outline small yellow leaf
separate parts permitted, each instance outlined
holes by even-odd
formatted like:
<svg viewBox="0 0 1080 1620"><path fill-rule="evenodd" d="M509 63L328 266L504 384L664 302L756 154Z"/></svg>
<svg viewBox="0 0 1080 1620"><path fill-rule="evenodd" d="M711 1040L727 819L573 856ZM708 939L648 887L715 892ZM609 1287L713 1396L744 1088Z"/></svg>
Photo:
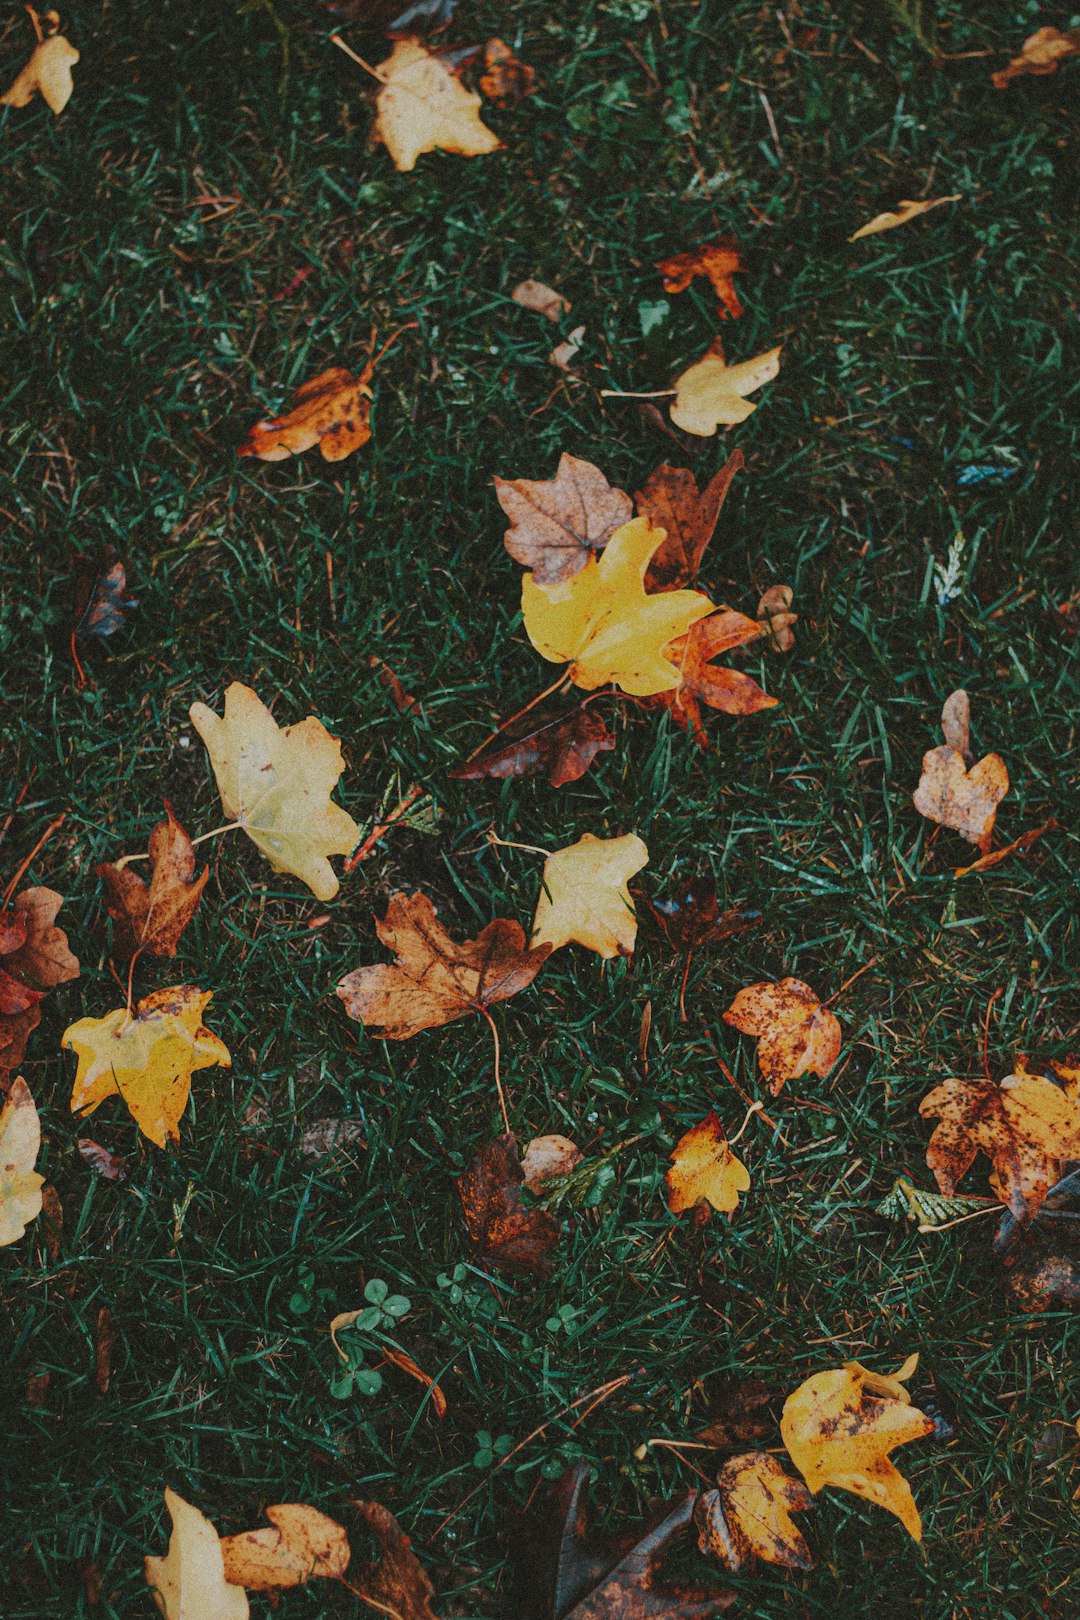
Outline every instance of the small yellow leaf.
<svg viewBox="0 0 1080 1620"><path fill-rule="evenodd" d="M665 1177L669 1209L676 1214L691 1208L705 1198L713 1208L725 1214L731 1214L737 1207L740 1193L749 1190L751 1179L745 1166L733 1153L722 1124L715 1112L711 1112L680 1138L671 1155L672 1164Z"/></svg>
<svg viewBox="0 0 1080 1620"><path fill-rule="evenodd" d="M960 193L949 196L921 201L901 200L895 210L883 212L875 216L847 239L851 242L897 228L922 215L940 206L961 200Z"/></svg>
<svg viewBox="0 0 1080 1620"><path fill-rule="evenodd" d="M0 104L21 108L28 105L36 93L40 93L54 115L59 115L67 104L73 92L72 66L80 60L80 53L65 37L57 33L39 42L28 61L5 94L0 99Z"/></svg>
<svg viewBox="0 0 1080 1620"><path fill-rule="evenodd" d="M766 1452L754 1451L729 1458L720 1472L717 1489L702 1493L695 1505L694 1515L700 1551L715 1555L735 1573L754 1560L794 1569L810 1569L814 1565L804 1538L791 1517L792 1512L809 1510L814 1503L805 1485L786 1474L782 1466Z"/></svg>
<svg viewBox="0 0 1080 1620"><path fill-rule="evenodd" d="M648 849L634 833L607 840L586 833L574 844L556 852L546 859L531 941L533 949L548 943L553 950L573 941L592 949L605 959L633 953L638 921L627 886L628 880L648 862Z"/></svg>
<svg viewBox="0 0 1080 1620"><path fill-rule="evenodd" d="M669 643L686 633L691 624L713 612L713 604L699 593L682 589L648 596L643 581L651 558L667 538L664 529L653 528L646 518L636 518L616 529L600 557L589 556L580 571L558 585L542 586L528 573L522 584L522 611L526 631L537 652L553 663L569 663L573 683L589 691L610 681L633 695L644 696L677 688L681 673L664 653Z"/></svg>
<svg viewBox="0 0 1080 1620"><path fill-rule="evenodd" d="M250 1612L247 1596L242 1587L226 1583L220 1539L213 1526L205 1516L167 1487L165 1500L173 1525L167 1555L145 1557L144 1573L157 1607L166 1620L248 1620Z"/></svg>
<svg viewBox="0 0 1080 1620"><path fill-rule="evenodd" d="M781 344L750 359L730 366L726 363L718 341L714 339L704 357L692 365L675 379L676 396L670 408L671 421L684 431L700 436L712 436L720 425L736 425L747 419L758 407L746 397L778 375Z"/></svg>
<svg viewBox="0 0 1080 1620"><path fill-rule="evenodd" d="M349 814L329 798L345 767L340 745L315 716L281 729L252 689L234 681L226 691L223 718L203 703L192 704L189 717L208 750L226 816L240 825L275 869L297 875L323 902L335 896L340 885L327 857L351 852L361 840L361 830Z"/></svg>
<svg viewBox="0 0 1080 1620"><path fill-rule="evenodd" d="M398 171L412 171L419 156L437 149L466 156L487 154L498 149L502 143L480 118L481 97L467 90L441 57L429 51L415 39L398 39L391 56L378 65L377 74L385 82L377 97L376 136L384 142Z"/></svg>
<svg viewBox="0 0 1080 1620"><path fill-rule="evenodd" d="M40 1125L35 1105L27 1083L21 1076L13 1081L7 1100L0 1112L0 1246L11 1244L21 1238L28 1224L36 1219L42 1208L42 1187L45 1178L34 1169L40 1145Z"/></svg>

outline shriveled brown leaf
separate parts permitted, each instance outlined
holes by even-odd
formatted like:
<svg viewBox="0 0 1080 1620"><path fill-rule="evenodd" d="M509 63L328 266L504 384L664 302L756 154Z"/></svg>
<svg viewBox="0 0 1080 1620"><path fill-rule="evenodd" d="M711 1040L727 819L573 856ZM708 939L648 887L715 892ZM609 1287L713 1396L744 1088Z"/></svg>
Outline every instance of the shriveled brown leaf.
<svg viewBox="0 0 1080 1620"><path fill-rule="evenodd" d="M493 479L497 497L511 524L503 540L510 555L532 572L534 583L544 586L559 584L579 573L589 558L606 546L612 535L632 518L633 506L627 493L610 485L602 472L592 464L562 453L555 478L547 481Z"/></svg>
<svg viewBox="0 0 1080 1620"><path fill-rule="evenodd" d="M734 610L721 607L716 613L693 624L687 634L670 643L666 654L680 671L679 685L670 692L662 692L645 700L651 705L669 709L673 718L682 729L690 731L700 747L708 746L700 704L734 715L747 715L775 706L778 700L767 695L753 678L743 672L712 664L713 659L759 636L762 632L757 622Z"/></svg>
<svg viewBox="0 0 1080 1620"><path fill-rule="evenodd" d="M676 590L695 582L706 549L712 538L720 512L736 474L745 464L742 452L736 449L703 491L699 492L696 477L691 470L662 464L653 471L642 490L634 494L638 514L647 517L651 525L666 530L666 538L651 560L645 579L646 591L653 592Z"/></svg>
<svg viewBox="0 0 1080 1620"><path fill-rule="evenodd" d="M901 200L895 209L880 213L854 232L847 240L851 242L895 229L940 206L961 200L960 193L948 196L920 201Z"/></svg>
<svg viewBox="0 0 1080 1620"><path fill-rule="evenodd" d="M676 950L688 953L705 946L717 943L761 922L761 912L754 910L729 909L721 913L718 905L715 880L707 873L679 883L671 898L662 901L648 902L650 909L662 928L669 942Z"/></svg>
<svg viewBox="0 0 1080 1620"><path fill-rule="evenodd" d="M28 1037L40 1022L41 1014L36 1002L20 1012L12 1014L0 1014L0 1092L4 1089L8 1076L21 1065Z"/></svg>
<svg viewBox="0 0 1080 1620"><path fill-rule="evenodd" d="M304 452L318 443L323 460L337 463L370 441L371 378L373 369L369 366L355 376L345 367L332 367L310 379L294 392L292 407L281 416L256 423L237 450L239 457L253 456L268 462L276 462Z"/></svg>
<svg viewBox="0 0 1080 1620"><path fill-rule="evenodd" d="M440 1421L447 1415L448 1405L444 1392L431 1376L424 1371L408 1354L383 1340L380 1348L382 1357L397 1369L404 1372L431 1392L430 1397L431 1405Z"/></svg>
<svg viewBox="0 0 1080 1620"><path fill-rule="evenodd" d="M536 1137L529 1143L521 1160L525 1187L532 1193L540 1192L549 1182L570 1174L582 1160L583 1154L574 1142L565 1136L557 1133Z"/></svg>
<svg viewBox="0 0 1080 1620"><path fill-rule="evenodd" d="M92 636L105 639L115 633L138 604L136 599L127 596L126 569L112 546L107 544L99 555L82 554L76 557L72 632L75 637Z"/></svg>
<svg viewBox="0 0 1080 1620"><path fill-rule="evenodd" d="M527 279L514 286L510 296L515 303L531 311L542 315L553 323L557 323L564 314L569 313L572 307L571 302L555 289L538 280Z"/></svg>
<svg viewBox="0 0 1080 1620"><path fill-rule="evenodd" d="M710 1404L707 1426L694 1437L700 1442L721 1451L741 1451L748 1445L756 1445L777 1433L777 1423L769 1410L772 1394L768 1386L760 1379L749 1379L731 1389L720 1399Z"/></svg>
<svg viewBox="0 0 1080 1620"><path fill-rule="evenodd" d="M794 594L790 586L783 584L774 584L763 592L758 603L757 620L762 632L775 650L782 652L790 651L796 642L793 627L797 623L798 615L791 611Z"/></svg>
<svg viewBox="0 0 1080 1620"><path fill-rule="evenodd" d="M431 1607L434 1588L411 1548L410 1540L391 1513L378 1503L354 1500L352 1505L363 1517L381 1552L378 1562L365 1563L351 1574L349 1584L377 1610L398 1620L438 1620Z"/></svg>
<svg viewBox="0 0 1080 1620"><path fill-rule="evenodd" d="M107 908L115 926L117 947L125 958L143 950L154 956L174 957L182 934L198 906L210 872L207 865L198 877L194 876L196 863L191 839L175 817L171 805L165 801L166 818L155 825L148 842L152 873L148 884L132 867L103 862L96 868L106 891Z"/></svg>
<svg viewBox="0 0 1080 1620"><path fill-rule="evenodd" d="M22 944L4 956L3 969L17 978L28 982L41 992L79 977L80 969L78 960L70 950L66 933L55 925L55 918L63 903L63 896L48 887L33 887L24 890L16 896L7 915L24 930Z"/></svg>
<svg viewBox="0 0 1080 1620"><path fill-rule="evenodd" d="M615 738L597 710L582 705L570 712L538 720L531 717L521 725L498 734L473 757L450 771L452 778L474 780L486 777L505 779L545 773L554 788L581 779L598 754L615 748Z"/></svg>
<svg viewBox="0 0 1080 1620"><path fill-rule="evenodd" d="M732 239L725 238L667 258L658 263L657 269L662 273L665 291L678 293L686 289L695 277L704 276L710 281L718 301L719 318L739 318L744 312L732 279L734 275L746 269L740 250Z"/></svg>
<svg viewBox="0 0 1080 1620"><path fill-rule="evenodd" d="M533 68L519 59L504 41L496 37L486 42L484 49L484 72L479 80L479 88L485 97L499 107L513 106L535 91L536 85L536 74Z"/></svg>
<svg viewBox="0 0 1080 1620"><path fill-rule="evenodd" d="M26 1403L36 1409L43 1409L46 1405L51 1377L49 1370L38 1373L33 1373L28 1376L25 1394Z"/></svg>
<svg viewBox="0 0 1080 1620"><path fill-rule="evenodd" d="M926 818L959 833L965 840L976 845L984 855L988 853L998 806L1010 789L1007 766L997 753L989 753L968 769L961 754L946 744L927 751L923 757L921 778L913 797L915 808Z"/></svg>
<svg viewBox="0 0 1080 1620"><path fill-rule="evenodd" d="M583 344L586 332L585 325L580 325L571 331L567 339L555 347L548 355L548 363L557 369L570 373L573 369L573 364Z"/></svg>
<svg viewBox="0 0 1080 1620"><path fill-rule="evenodd" d="M528 950L523 928L515 921L497 918L474 939L456 943L438 922L432 901L420 892L392 894L385 917L375 925L381 943L395 954L395 962L358 969L343 977L336 990L349 1016L391 1039L404 1040L425 1029L438 1026L511 997L532 983L551 950L547 945Z"/></svg>
<svg viewBox="0 0 1080 1620"><path fill-rule="evenodd" d="M112 1374L112 1363L115 1340L115 1333L112 1314L108 1306L102 1306L99 1310L96 1323L94 1347L95 1351L94 1386L98 1396L105 1396L108 1392Z"/></svg>
<svg viewBox="0 0 1080 1620"><path fill-rule="evenodd" d="M405 689L404 685L392 669L382 660L373 654L368 656L368 665L377 672L379 681L389 692L395 707L399 713L419 712L420 708L420 701Z"/></svg>
<svg viewBox="0 0 1080 1620"><path fill-rule="evenodd" d="M467 1171L458 1180L467 1230L485 1263L505 1271L547 1278L552 1268L549 1256L562 1234L559 1222L546 1210L525 1207L520 1194L525 1178L512 1135L502 1135L481 1148Z"/></svg>
<svg viewBox="0 0 1080 1620"><path fill-rule="evenodd" d="M305 1585L311 1577L343 1579L351 1557L347 1534L343 1527L311 1505L296 1503L270 1505L263 1511L271 1526L220 1538L225 1582L251 1590L273 1591Z"/></svg>
<svg viewBox="0 0 1080 1620"><path fill-rule="evenodd" d="M1019 1222L1010 1209L1004 1213L994 1240L995 1263L1010 1302L1026 1312L1035 1312L1060 1307L1080 1309L1080 1171L1074 1171L1050 1188L1043 1202L1030 1223Z"/></svg>
<svg viewBox="0 0 1080 1620"><path fill-rule="evenodd" d="M1014 853L1024 853L1046 833L1056 829L1059 824L1054 818L1050 818L1046 823L1023 834L1009 844L995 851L981 856L973 862L955 870L954 876L961 877L974 872L983 871L993 868Z"/></svg>
<svg viewBox="0 0 1080 1620"><path fill-rule="evenodd" d="M64 1218L62 1202L55 1186L47 1184L41 1189L41 1213L42 1227L46 1250L50 1260L55 1262L59 1257L62 1245Z"/></svg>
<svg viewBox="0 0 1080 1620"><path fill-rule="evenodd" d="M758 1037L757 1061L772 1096L778 1095L786 1082L812 1072L824 1077L835 1063L841 1048L842 1033L838 1020L806 983L790 977L777 982L761 982L740 990L722 1018L743 1034Z"/></svg>
<svg viewBox="0 0 1080 1620"><path fill-rule="evenodd" d="M1013 58L1004 69L996 71L991 77L995 89L1005 89L1014 79L1024 76L1042 76L1056 72L1060 62L1080 52L1080 29L1071 29L1064 32L1052 26L1043 26L1025 39L1019 55Z"/></svg>
<svg viewBox="0 0 1080 1620"><path fill-rule="evenodd" d="M125 1160L91 1139L81 1138L77 1141L78 1151L86 1163L103 1179L112 1182L126 1180L128 1173L128 1168Z"/></svg>
<svg viewBox="0 0 1080 1620"><path fill-rule="evenodd" d="M317 1160L330 1158L356 1144L366 1149L366 1142L362 1123L356 1119L336 1117L317 1120L305 1126L301 1139L300 1152L303 1158Z"/></svg>
<svg viewBox="0 0 1080 1620"><path fill-rule="evenodd" d="M814 1564L808 1546L790 1514L811 1509L815 1503L806 1485L787 1474L779 1462L766 1452L754 1451L728 1459L719 1474L717 1488L701 1494L695 1507L694 1519L699 1533L699 1550L716 1555L727 1568L736 1573L756 1560L789 1569L810 1569Z"/></svg>

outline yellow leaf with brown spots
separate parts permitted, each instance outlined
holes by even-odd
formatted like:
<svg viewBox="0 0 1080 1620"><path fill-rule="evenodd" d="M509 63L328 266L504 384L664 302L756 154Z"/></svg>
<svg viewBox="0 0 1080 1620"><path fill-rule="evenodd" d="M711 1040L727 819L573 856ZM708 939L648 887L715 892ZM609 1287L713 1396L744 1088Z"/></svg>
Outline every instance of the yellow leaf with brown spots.
<svg viewBox="0 0 1080 1620"><path fill-rule="evenodd" d="M823 1077L831 1070L841 1050L842 1030L834 1014L821 1004L815 992L807 984L791 977L777 982L762 982L740 990L722 1018L741 1032L759 1039L757 1053L758 1065L772 1095L777 1096L785 1083L811 1071Z"/></svg>
<svg viewBox="0 0 1080 1620"><path fill-rule="evenodd" d="M271 1526L220 1538L225 1579L228 1583L251 1590L271 1591L304 1585L312 1577L339 1579L345 1575L351 1555L346 1529L310 1505L298 1503L269 1505L264 1511Z"/></svg>
<svg viewBox="0 0 1080 1620"><path fill-rule="evenodd" d="M323 459L329 462L341 461L371 439L370 413L372 396L370 386L372 372L369 366L356 376L345 367L333 367L310 379L295 391L291 408L279 417L257 422L237 450L239 457L252 456L268 462L275 462L303 453L318 443Z"/></svg>
<svg viewBox="0 0 1080 1620"><path fill-rule="evenodd" d="M665 1177L668 1204L672 1213L680 1214L704 1199L715 1209L728 1215L737 1208L740 1193L749 1190L751 1179L745 1165L734 1155L721 1122L713 1110L682 1136L670 1156L672 1164Z"/></svg>
<svg viewBox="0 0 1080 1620"><path fill-rule="evenodd" d="M695 1506L694 1516L700 1551L713 1554L734 1573L756 1560L791 1569L811 1569L814 1563L806 1543L790 1514L811 1509L814 1503L806 1485L788 1475L776 1459L760 1450L729 1458L718 1476L718 1488L702 1493Z"/></svg>

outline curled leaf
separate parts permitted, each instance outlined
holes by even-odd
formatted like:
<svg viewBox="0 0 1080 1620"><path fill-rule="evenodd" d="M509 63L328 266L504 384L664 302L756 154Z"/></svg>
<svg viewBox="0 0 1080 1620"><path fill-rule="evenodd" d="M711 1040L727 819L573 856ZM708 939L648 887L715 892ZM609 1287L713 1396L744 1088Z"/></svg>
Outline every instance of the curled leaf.
<svg viewBox="0 0 1080 1620"><path fill-rule="evenodd" d="M572 306L562 294L538 280L527 279L514 286L510 296L515 303L543 316L556 324L564 314L569 312ZM573 462L575 458L563 456L563 460L568 459ZM582 467L590 465L586 463L577 463ZM496 480L497 486L504 481Z"/></svg>
<svg viewBox="0 0 1080 1620"><path fill-rule="evenodd" d="M996 89L1006 88L1015 78L1026 76L1042 76L1056 72L1060 62L1080 52L1080 29L1075 28L1064 32L1052 26L1043 26L1025 39L1018 56L1014 57L1005 68L994 72L992 82Z"/></svg>
<svg viewBox="0 0 1080 1620"><path fill-rule="evenodd" d="M847 240L851 242L900 227L912 220L940 206L961 200L960 193L948 196L920 201L902 200L897 205L896 210L881 212L853 233Z"/></svg>
<svg viewBox="0 0 1080 1620"><path fill-rule="evenodd" d="M276 462L301 454L318 443L323 460L334 463L343 459L370 441L371 367L355 375L343 367L333 367L310 379L294 392L292 407L281 416L256 423L237 450L237 456Z"/></svg>
<svg viewBox="0 0 1080 1620"><path fill-rule="evenodd" d="M657 268L661 273L665 290L676 295L686 289L695 277L704 276L710 281L718 301L719 318L739 318L744 312L734 285L733 276L746 268L740 250L732 239L725 238L667 258L658 263Z"/></svg>
<svg viewBox="0 0 1080 1620"><path fill-rule="evenodd" d="M781 346L777 346L750 359L730 366L726 363L719 339L714 339L702 359L694 363L675 379L675 398L669 411L673 425L697 436L712 436L720 425L736 425L747 419L758 406L747 397L779 374Z"/></svg>

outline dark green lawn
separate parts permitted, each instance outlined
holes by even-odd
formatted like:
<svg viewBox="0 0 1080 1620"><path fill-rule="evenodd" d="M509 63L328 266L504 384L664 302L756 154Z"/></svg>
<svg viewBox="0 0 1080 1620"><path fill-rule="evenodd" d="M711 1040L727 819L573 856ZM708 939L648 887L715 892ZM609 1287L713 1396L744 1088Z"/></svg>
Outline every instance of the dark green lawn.
<svg viewBox="0 0 1080 1620"><path fill-rule="evenodd" d="M507 39L540 73L539 95L489 119L506 149L482 160L430 155L404 175L370 141L369 82L328 40L332 24L302 0L102 7L80 0L63 17L82 54L70 107L0 114L3 601L0 613L4 798L22 797L1 850L10 872L61 810L68 811L31 873L60 889L82 979L51 994L23 1068L43 1115L43 1168L65 1206L62 1252L49 1261L40 1224L0 1256L5 1369L5 1620L150 1615L141 1556L164 1547L167 1482L227 1530L257 1523L264 1503L304 1499L341 1514L351 1494L379 1498L408 1529L451 1617L498 1615L510 1512L580 1451L602 1476L597 1511L624 1527L647 1499L696 1482L668 1449L636 1457L643 1440L692 1438L724 1384L756 1375L779 1393L854 1355L883 1370L920 1351L915 1391L947 1408L956 1435L900 1454L926 1522L922 1549L885 1513L828 1490L805 1521L817 1570L738 1579L742 1615L1009 1620L1077 1613L1075 1323L1064 1309L1028 1316L1006 1305L990 1264L991 1219L931 1235L874 1213L898 1172L929 1187L918 1101L943 1076L977 1076L991 994L990 1071L1004 1076L1020 1051L1037 1067L1076 1048L1076 634L1055 610L1074 590L1076 65L994 92L989 74L1039 24L1069 25L1067 6L941 6L940 65L887 7L627 0L571 5L461 3L450 40ZM751 614L768 583L795 587L797 648L742 661L781 704L746 720L712 716L707 754L657 714L607 700L618 743L579 784L453 782L448 769L554 676L525 639L491 476L547 478L566 449L632 492L665 459L710 477L736 442L746 455L702 575L715 598ZM488 1028L473 1019L391 1046L344 1019L333 988L346 970L384 958L371 924L393 888L422 886L462 937L499 915L531 920L540 861L485 841L491 826L504 838L555 849L582 834L640 833L651 856L635 887L658 899L683 875L713 872L724 904L760 908L763 926L694 959L680 1022L681 965L645 912L634 958L609 964L571 947L498 1016L517 1137L558 1130L606 1148L634 1135L603 1207L573 1216L549 1285L469 1275L457 1300L440 1280L470 1257L453 1180L498 1125ZM211 844L212 880L176 962L139 963L137 990L197 981L234 1067L197 1074L177 1153L143 1143L118 1100L81 1125L67 1112L73 1064L58 1044L68 1022L120 1005L95 863L142 847L166 796L192 834L222 819L188 707L237 679L254 686L283 724L315 712L347 751L340 799L363 826L414 781L438 806L438 832L395 831L326 907L237 838ZM754 1183L732 1222L673 1222L659 1186L673 1141L713 1105L733 1132L746 1111L714 1055L756 1096L753 1048L719 1017L740 986L790 973L836 1000L846 1039L838 1067L767 1102L785 1141L753 1122L739 1146ZM664 298L654 261L726 231L745 246L744 319L723 332L732 359L784 342L782 370L749 423L716 439L673 443L633 401L601 400L598 389L661 390L715 332L714 300L699 282L643 340L641 306ZM1006 840L1054 815L1062 826L1024 857L956 882L967 845L920 820L909 799L946 693L971 691L977 749L1001 751L1014 781L998 822ZM365 356L402 321L416 322L379 365L371 444L345 463L236 461L235 444L308 375ZM327 1325L376 1276L412 1301L397 1338L444 1386L450 1411L440 1424L414 1381L390 1370L378 1395L336 1401ZM80 691L68 649L74 554L112 543L139 609L110 642L80 645L89 683ZM588 331L576 377L546 365L556 329L508 300L528 275L556 284ZM520 1439L579 1395L641 1369L576 1432L561 1418L498 1473L474 1464L482 1432ZM957 192L962 200L892 234L848 245L851 230L898 199ZM364 1144L315 1164L298 1152L304 1124L342 1113L362 1122ZM282 1616L371 1614L335 1588L288 1594ZM132 1161L126 1184L99 1181L74 1150L86 1133ZM93 1332L105 1303L118 1333L111 1389L93 1393ZM931 574L961 531L963 594L939 607ZM26 57L31 31L11 6L0 42L5 85ZM399 714L370 657L384 660L423 704ZM371 61L386 44L345 20L341 32ZM90 1610L78 1568L99 1564L105 1600ZM48 1371L45 1405L24 1401L27 1378ZM646 1004L653 1017L647 1073L637 1051Z"/></svg>

